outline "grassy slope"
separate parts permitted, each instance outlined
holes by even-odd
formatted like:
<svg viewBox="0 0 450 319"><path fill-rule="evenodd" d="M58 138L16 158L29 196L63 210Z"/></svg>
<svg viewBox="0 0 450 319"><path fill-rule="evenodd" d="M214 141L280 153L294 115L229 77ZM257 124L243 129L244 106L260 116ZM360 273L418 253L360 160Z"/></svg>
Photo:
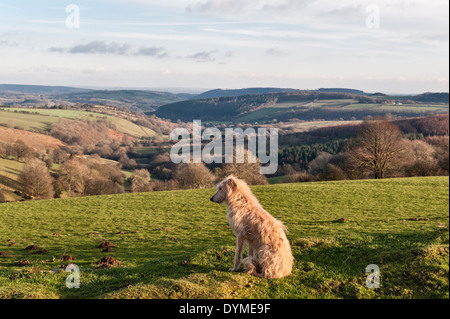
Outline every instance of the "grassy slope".
<svg viewBox="0 0 450 319"><path fill-rule="evenodd" d="M118 131L135 137L149 137L157 135L153 130L137 125L130 121L118 117L91 112L75 110L42 109L13 108L19 112L11 112L3 111L0 107L0 122L12 126L19 126L26 130L32 129L43 130L49 130L50 125L57 122L62 118L75 119L103 117L107 117L109 121L116 125ZM35 112L40 114L34 114L18 113L21 111Z"/></svg>
<svg viewBox="0 0 450 319"><path fill-rule="evenodd" d="M179 191L15 203L0 205L0 250L9 253L10 257L0 258L0 297L7 298L273 298L448 298L449 182L447 177L433 177L376 181L353 181L304 184L288 184L254 187L254 191L265 208L286 224L296 260L293 276L284 279L268 281L239 273L231 274L226 271L231 267L234 253L234 238L225 218L226 208L209 202L214 190ZM65 263L58 260L62 254L70 254L77 258L75 262L81 269L81 288L69 290L64 286L66 273L53 274L48 271ZM381 270L381 289L370 290L365 287L365 267L370 264L378 264ZM95 270L97 260L107 254L122 261L121 267L105 270ZM103 253L96 247L103 239L111 240L117 246L113 253ZM48 254L33 255L23 249L32 243L49 250ZM19 268L14 264L20 259L30 259L36 268L28 267ZM429 221L409 221L415 217L428 217ZM336 223L339 218L349 218L349 223ZM17 244L9 247L7 240L13 238ZM89 232L99 232L99 236L86 235ZM61 233L59 237L52 237L53 232ZM116 234L121 230L125 231L124 235Z"/></svg>
<svg viewBox="0 0 450 319"><path fill-rule="evenodd" d="M353 110L358 111L370 111L372 115L383 114L391 112L406 116L414 116L423 114L448 113L449 109L449 105L429 104L406 104L402 105L390 104L386 105L376 104L359 104L358 98L352 99L317 99L312 98L307 100L300 95L297 100L295 96L289 96L288 101L282 95L276 103L269 103L265 106L261 106L258 102L251 102L252 106L259 106L247 113L239 114L242 110L240 106L247 104L246 97L242 97L238 102L222 104L216 100L191 100L163 106L157 112L158 116L175 120L179 117L186 121L193 121L188 118L198 113L203 120L207 122L218 120L222 122L230 121L239 122L260 122L270 121L274 118L286 121L291 118L306 119L312 120L312 118L321 119L324 115L322 109L332 110L338 113L329 114L330 119L336 119ZM363 115L353 114L349 116L367 116ZM308 111L307 115L302 113ZM226 116L222 115L224 111Z"/></svg>

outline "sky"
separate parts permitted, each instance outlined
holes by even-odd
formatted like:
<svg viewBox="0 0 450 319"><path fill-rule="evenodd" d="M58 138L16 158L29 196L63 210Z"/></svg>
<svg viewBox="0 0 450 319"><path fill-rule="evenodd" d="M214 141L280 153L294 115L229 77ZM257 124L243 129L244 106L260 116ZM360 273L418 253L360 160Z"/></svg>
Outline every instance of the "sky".
<svg viewBox="0 0 450 319"><path fill-rule="evenodd" d="M352 88L366 91L402 94L449 91L449 0L354 0L167 0L163 1L149 0L1 0L0 5L0 83L48 85L106 88L136 88L229 89L256 87L277 87L301 89L334 88Z"/></svg>

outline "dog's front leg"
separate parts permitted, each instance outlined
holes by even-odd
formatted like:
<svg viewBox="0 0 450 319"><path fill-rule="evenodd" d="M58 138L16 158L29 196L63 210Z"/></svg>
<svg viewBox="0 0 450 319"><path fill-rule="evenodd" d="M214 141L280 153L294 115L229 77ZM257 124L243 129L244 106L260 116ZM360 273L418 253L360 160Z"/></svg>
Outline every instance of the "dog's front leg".
<svg viewBox="0 0 450 319"><path fill-rule="evenodd" d="M235 259L234 268L233 268L228 271L233 272L239 271L238 270L239 268L241 263L243 252L244 245L244 241L243 236L239 235L238 234L236 241L236 246Z"/></svg>

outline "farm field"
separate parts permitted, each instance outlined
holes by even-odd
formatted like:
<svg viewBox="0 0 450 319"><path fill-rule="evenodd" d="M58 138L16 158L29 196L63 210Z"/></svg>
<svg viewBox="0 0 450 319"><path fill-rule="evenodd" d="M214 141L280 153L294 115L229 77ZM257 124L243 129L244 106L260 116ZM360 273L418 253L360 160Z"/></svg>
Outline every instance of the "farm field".
<svg viewBox="0 0 450 319"><path fill-rule="evenodd" d="M109 115L91 112L76 110L43 109L14 108L10 109L0 108L0 124L6 124L11 127L18 126L26 130L31 130L29 129L48 131L51 124L56 123L62 118L73 119L100 118L106 118L114 124L119 132L135 137L149 137L157 135L153 130L137 125L132 122L125 119ZM20 113L20 111L32 112L37 114Z"/></svg>
<svg viewBox="0 0 450 319"><path fill-rule="evenodd" d="M269 281L240 273L229 273L234 255L235 238L226 222L226 207L209 202L214 189L131 194L0 204L0 277L0 298L268 298L449 298L448 276L449 222L449 177L420 178L285 184L252 187L263 206L276 217L285 223L296 261L293 275L287 278ZM68 261L60 261L63 255L72 255L81 272L81 285L79 289L67 289L65 283L68 274L57 270ZM365 269L368 264L378 264L381 274L381 289L370 290L365 287ZM100 258L107 256L120 260L120 266L107 269L97 269ZM98 247L105 239L115 245L112 252L104 252ZM36 245L48 252L35 255L24 249L30 245ZM20 260L29 260L32 265L20 267L16 264Z"/></svg>
<svg viewBox="0 0 450 319"><path fill-rule="evenodd" d="M3 127L0 127L0 142L6 142L13 143L18 140L22 140L28 147L32 147L37 151L44 151L48 149L55 149L65 145L64 143L59 140L55 138L50 136L32 132Z"/></svg>

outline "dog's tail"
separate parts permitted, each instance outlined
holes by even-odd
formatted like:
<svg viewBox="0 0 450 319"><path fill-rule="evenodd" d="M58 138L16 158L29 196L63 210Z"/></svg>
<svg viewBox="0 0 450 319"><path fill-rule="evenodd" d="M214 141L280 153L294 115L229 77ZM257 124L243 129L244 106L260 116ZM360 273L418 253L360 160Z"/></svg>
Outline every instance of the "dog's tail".
<svg viewBox="0 0 450 319"><path fill-rule="evenodd" d="M249 274L254 276L261 277L262 277L262 267L258 260L254 258L250 257L248 257L244 259L244 271Z"/></svg>

